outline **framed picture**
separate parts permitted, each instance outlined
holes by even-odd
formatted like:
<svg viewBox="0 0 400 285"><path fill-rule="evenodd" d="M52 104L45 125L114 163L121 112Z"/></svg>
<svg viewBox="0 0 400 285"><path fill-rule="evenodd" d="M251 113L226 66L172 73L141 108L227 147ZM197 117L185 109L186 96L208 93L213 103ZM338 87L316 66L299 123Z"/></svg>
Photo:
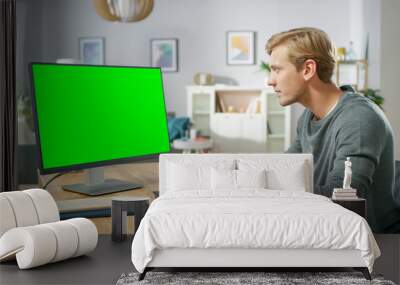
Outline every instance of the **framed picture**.
<svg viewBox="0 0 400 285"><path fill-rule="evenodd" d="M227 31L227 65L250 65L255 64L255 32L249 31Z"/></svg>
<svg viewBox="0 0 400 285"><path fill-rule="evenodd" d="M104 63L104 38L100 37L87 37L83 38L79 38L79 43L80 59L83 64L99 65L103 65Z"/></svg>
<svg viewBox="0 0 400 285"><path fill-rule="evenodd" d="M163 72L178 72L178 39L151 39L151 66L156 67L161 67Z"/></svg>

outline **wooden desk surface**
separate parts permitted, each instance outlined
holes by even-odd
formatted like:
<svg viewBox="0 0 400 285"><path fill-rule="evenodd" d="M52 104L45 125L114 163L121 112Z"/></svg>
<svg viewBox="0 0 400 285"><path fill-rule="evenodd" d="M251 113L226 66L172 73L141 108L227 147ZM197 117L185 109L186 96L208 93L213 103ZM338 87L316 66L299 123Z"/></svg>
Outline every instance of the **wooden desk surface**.
<svg viewBox="0 0 400 285"><path fill-rule="evenodd" d="M79 210L86 210L104 207L105 200L120 196L149 197L151 201L155 198L154 191L159 191L159 175L158 162L143 162L139 163L125 164L104 167L104 177L118 179L133 182L141 183L145 186L142 188L96 196L90 196L78 193L63 190L62 185L78 183L84 182L86 178L86 171L73 172L61 176L52 181L47 187L48 192L52 195L59 207L63 212L67 212ZM100 217L98 218L90 218L97 227L99 234L111 234L111 217ZM39 188L41 188L48 180L52 178L55 174L45 175L39 177ZM127 221L128 225L128 233L133 233L134 229L134 216L129 216ZM73 203L73 200L77 200L77 203Z"/></svg>
<svg viewBox="0 0 400 285"><path fill-rule="evenodd" d="M66 174L57 178L48 185L47 189L56 201L88 198L86 199L94 198L109 198L119 196L141 196L148 197L152 199L155 197L153 192L159 190L158 173L158 162L144 162L138 163L127 164L108 166L104 168L104 178L112 178L132 182L142 183L145 186L142 188L96 196L89 196L82 194L63 190L62 185L78 183L84 182L86 178L86 172L82 171L74 172ZM54 174L46 175L40 176L39 183L39 187L43 186L46 182L54 176Z"/></svg>

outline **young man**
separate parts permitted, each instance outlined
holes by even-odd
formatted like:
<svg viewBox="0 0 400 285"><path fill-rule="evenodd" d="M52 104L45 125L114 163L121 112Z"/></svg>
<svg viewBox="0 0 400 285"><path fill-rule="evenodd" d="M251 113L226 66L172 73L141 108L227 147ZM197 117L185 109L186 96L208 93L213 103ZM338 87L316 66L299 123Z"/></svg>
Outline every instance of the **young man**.
<svg viewBox="0 0 400 285"><path fill-rule="evenodd" d="M306 108L298 122L296 139L286 152L293 153L312 153L314 157L314 193L331 197L333 189L342 187L344 172L344 163L347 157L351 158L353 172L351 186L357 190L359 196L367 199L367 219L374 232L400 233L400 210L396 204L393 191L394 177L394 156L393 135L391 127L383 112L372 102L364 97L357 94L350 88L338 88L331 80L335 63L335 54L334 47L326 33L316 28L299 28L276 34L269 39L266 46L267 53L271 56L270 62L271 72L268 83L276 92L281 105L285 106L298 102Z"/></svg>

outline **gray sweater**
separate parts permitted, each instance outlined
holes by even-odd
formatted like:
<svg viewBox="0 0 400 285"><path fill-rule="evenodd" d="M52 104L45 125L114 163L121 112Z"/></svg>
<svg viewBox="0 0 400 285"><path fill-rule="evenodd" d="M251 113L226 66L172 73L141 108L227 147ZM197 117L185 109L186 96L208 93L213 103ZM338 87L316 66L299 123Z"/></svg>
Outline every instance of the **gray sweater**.
<svg viewBox="0 0 400 285"><path fill-rule="evenodd" d="M331 197L334 188L341 188L343 184L344 172L344 162L347 156L351 158L352 166L352 187L357 189L358 196L366 198L367 202L367 219L373 231L378 233L385 232L400 232L400 207L395 203L394 182L394 149L392 129L384 113L370 100L351 91L347 91L343 95L334 109L325 117L317 121L312 120L313 116L312 112L306 109L299 119L298 123L296 140L286 152L293 153L312 153L314 161L314 193Z"/></svg>

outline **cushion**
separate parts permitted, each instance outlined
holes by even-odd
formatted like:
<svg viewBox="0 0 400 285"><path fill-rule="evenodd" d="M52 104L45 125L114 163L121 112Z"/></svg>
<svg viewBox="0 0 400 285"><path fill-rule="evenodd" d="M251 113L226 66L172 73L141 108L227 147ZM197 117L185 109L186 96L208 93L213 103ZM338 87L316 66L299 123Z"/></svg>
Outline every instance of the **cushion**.
<svg viewBox="0 0 400 285"><path fill-rule="evenodd" d="M222 190L220 189L229 190L237 190L245 188L266 188L267 184L266 177L266 169L258 170L235 170L217 169L213 168L211 171L211 186L212 190Z"/></svg>
<svg viewBox="0 0 400 285"><path fill-rule="evenodd" d="M214 190L224 189L227 190L234 190L237 188L236 184L236 170L211 168L211 189Z"/></svg>
<svg viewBox="0 0 400 285"><path fill-rule="evenodd" d="M269 160L257 159L238 159L237 164L239 170L245 170L249 171L253 170L266 170L266 174L267 188L273 190L303 191L309 190L308 183L309 183L306 178L307 167L304 161L300 161L284 159ZM291 177L291 179L287 179L287 177Z"/></svg>
<svg viewBox="0 0 400 285"><path fill-rule="evenodd" d="M239 189L242 188L267 188L267 172L264 168L260 170L236 170L237 178L237 186Z"/></svg>
<svg viewBox="0 0 400 285"><path fill-rule="evenodd" d="M234 169L235 165L235 161L233 160L200 161L180 160L176 160L174 161L169 161L167 167L167 180L166 182L168 191L202 190L211 190L211 168L220 169Z"/></svg>

